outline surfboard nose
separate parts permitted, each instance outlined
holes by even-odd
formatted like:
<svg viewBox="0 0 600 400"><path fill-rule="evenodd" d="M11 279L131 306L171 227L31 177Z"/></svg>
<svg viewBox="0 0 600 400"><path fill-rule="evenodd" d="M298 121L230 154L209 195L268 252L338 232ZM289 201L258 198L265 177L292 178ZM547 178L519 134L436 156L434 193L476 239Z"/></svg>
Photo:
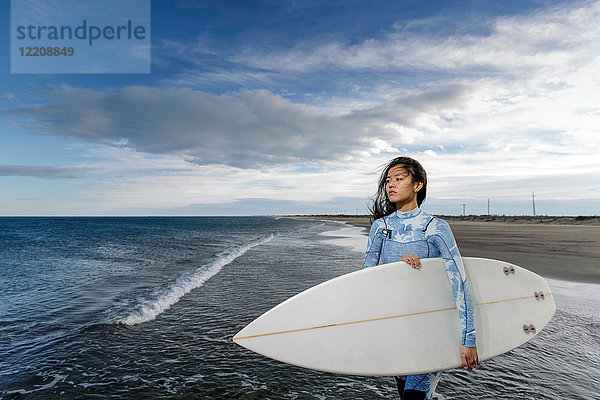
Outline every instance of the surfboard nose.
<svg viewBox="0 0 600 400"><path fill-rule="evenodd" d="M244 336L244 334L243 332L247 329L245 328L244 328L238 332L238 333L233 336L232 341L238 344L240 344L239 341L240 338Z"/></svg>

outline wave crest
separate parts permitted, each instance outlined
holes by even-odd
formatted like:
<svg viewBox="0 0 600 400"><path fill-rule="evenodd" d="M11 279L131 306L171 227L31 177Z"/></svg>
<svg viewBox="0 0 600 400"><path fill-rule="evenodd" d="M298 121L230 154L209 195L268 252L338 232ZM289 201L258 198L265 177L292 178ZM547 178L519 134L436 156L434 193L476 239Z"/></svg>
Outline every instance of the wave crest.
<svg viewBox="0 0 600 400"><path fill-rule="evenodd" d="M220 253L216 259L210 263L200 266L190 274L188 273L182 275L178 278L168 287L162 291L156 298L144 301L136 307L136 309L126 316L115 321L119 323L132 326L153 320L158 316L180 300L184 295L201 286L209 279L221 271L223 267L229 264L252 248L262 245L272 240L276 236L272 234L264 238L261 238L240 246L228 249Z"/></svg>

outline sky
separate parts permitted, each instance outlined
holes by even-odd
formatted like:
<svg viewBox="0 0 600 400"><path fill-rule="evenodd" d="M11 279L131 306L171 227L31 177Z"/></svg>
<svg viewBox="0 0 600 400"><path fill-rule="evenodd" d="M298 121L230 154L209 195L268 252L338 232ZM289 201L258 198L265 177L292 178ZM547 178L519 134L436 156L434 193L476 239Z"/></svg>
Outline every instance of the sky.
<svg viewBox="0 0 600 400"><path fill-rule="evenodd" d="M488 214L488 198L491 214L532 215L534 192L537 215L599 215L600 204L600 1L517 0L509 2L469 1L251 1L157 0L151 2L151 73L17 74L10 71L10 1L1 2L0 70L0 216L139 215L259 215L319 213L366 214L382 167L395 156L411 156L422 163L428 174L428 196L422 207L433 214L455 214Z"/></svg>

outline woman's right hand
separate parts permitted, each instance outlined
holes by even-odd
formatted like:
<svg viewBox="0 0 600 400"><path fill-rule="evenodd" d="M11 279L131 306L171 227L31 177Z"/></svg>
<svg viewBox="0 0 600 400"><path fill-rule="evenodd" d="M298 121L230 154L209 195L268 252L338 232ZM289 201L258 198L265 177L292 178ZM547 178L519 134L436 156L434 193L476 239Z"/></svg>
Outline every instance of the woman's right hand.
<svg viewBox="0 0 600 400"><path fill-rule="evenodd" d="M420 259L418 255L409 254L406 254L399 260L408 263L412 267L416 269L420 269L421 265Z"/></svg>
<svg viewBox="0 0 600 400"><path fill-rule="evenodd" d="M477 351L477 347L466 347L462 345L460 347L460 353L461 357L462 367L467 370L475 368L479 363L478 355Z"/></svg>

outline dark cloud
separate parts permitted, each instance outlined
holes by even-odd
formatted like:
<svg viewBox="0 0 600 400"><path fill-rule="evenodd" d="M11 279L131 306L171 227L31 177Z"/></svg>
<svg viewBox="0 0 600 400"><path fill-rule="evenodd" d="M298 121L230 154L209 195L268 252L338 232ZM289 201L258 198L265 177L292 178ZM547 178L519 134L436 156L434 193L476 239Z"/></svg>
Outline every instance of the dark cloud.
<svg viewBox="0 0 600 400"><path fill-rule="evenodd" d="M93 168L75 167L64 167L42 166L15 165L11 164L0 164L0 176L24 176L51 179L74 179L83 178L86 173L94 170Z"/></svg>
<svg viewBox="0 0 600 400"><path fill-rule="evenodd" d="M373 108L357 110L341 114L328 114L315 107L295 103L264 90L240 92L236 95L216 95L189 89L162 89L137 86L123 88L119 92L107 93L65 86L58 88L50 94L49 103L27 107L8 109L9 114L29 117L29 126L36 132L131 148L144 153L181 155L198 164L223 164L247 168L299 162L318 162L343 160L365 151L376 151L374 143L377 138L393 145L402 145L414 141L414 135L407 137L398 129L389 129L390 123L399 128L420 129L416 121L425 114L438 113L445 107L456 108L465 98L469 88L459 85L451 85L418 94L405 95Z"/></svg>

